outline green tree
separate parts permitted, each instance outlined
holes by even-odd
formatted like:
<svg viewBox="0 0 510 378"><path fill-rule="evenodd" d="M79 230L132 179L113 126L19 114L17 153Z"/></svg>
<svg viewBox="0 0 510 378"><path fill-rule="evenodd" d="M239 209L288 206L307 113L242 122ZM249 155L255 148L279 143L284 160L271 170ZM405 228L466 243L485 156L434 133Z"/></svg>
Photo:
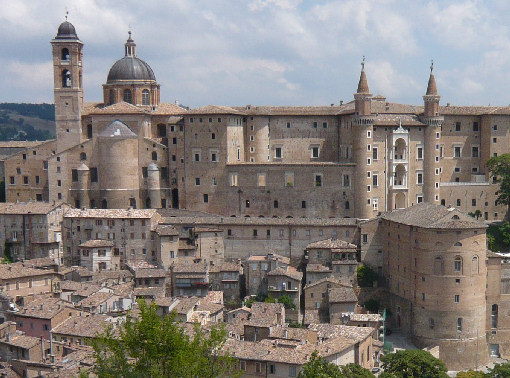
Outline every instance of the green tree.
<svg viewBox="0 0 510 378"><path fill-rule="evenodd" d="M379 310L380 304L378 300L374 299L371 299L363 303L363 307L372 313L377 313Z"/></svg>
<svg viewBox="0 0 510 378"><path fill-rule="evenodd" d="M338 366L325 360L324 358L318 355L317 351L314 351L311 356L310 360L306 363L303 366L299 373L298 378L342 378L342 375Z"/></svg>
<svg viewBox="0 0 510 378"><path fill-rule="evenodd" d="M489 171L494 180L499 186L499 188L496 194L498 196L496 200L496 204L500 204L507 205L507 211L510 205L510 154L503 154L489 159L486 164ZM507 214L508 217L508 210Z"/></svg>
<svg viewBox="0 0 510 378"><path fill-rule="evenodd" d="M497 378L510 377L510 363L505 363L503 364L497 364L491 369L489 369L488 373L484 376L492 378Z"/></svg>
<svg viewBox="0 0 510 378"><path fill-rule="evenodd" d="M196 377L212 377L235 376L236 360L227 354L221 353L221 349L226 340L226 332L224 328L214 326L207 337L198 325L194 328L194 335L191 339L185 332L181 324L175 320L175 314L171 314L162 318L156 312L156 305L147 306L143 300L139 302L140 314L138 318L128 317L126 321L116 329L107 328L103 334L92 340L96 362L93 371L100 377Z"/></svg>
<svg viewBox="0 0 510 378"><path fill-rule="evenodd" d="M362 265L358 267L357 272L357 277L358 285L361 287L373 287L373 282L378 280L378 274L373 270L369 267L365 265Z"/></svg>
<svg viewBox="0 0 510 378"><path fill-rule="evenodd" d="M285 294L285 295L280 296L277 301L279 302L277 303L281 303L284 305L285 309L290 309L294 310L296 307L293 300L289 296Z"/></svg>
<svg viewBox="0 0 510 378"><path fill-rule="evenodd" d="M276 303L276 299L272 296L270 295L266 298L265 298L264 302L267 303Z"/></svg>
<svg viewBox="0 0 510 378"><path fill-rule="evenodd" d="M373 374L367 369L359 365L354 363L351 363L346 365L340 366L340 370L342 375L342 377L351 378L369 378L374 377L374 374Z"/></svg>
<svg viewBox="0 0 510 378"><path fill-rule="evenodd" d="M504 222L501 224L493 224L488 227L487 232L487 237L488 241L489 249L493 251L506 251L510 249L510 222Z"/></svg>
<svg viewBox="0 0 510 378"><path fill-rule="evenodd" d="M468 370L470 371L459 372L456 377L457 378L483 378L486 376L483 372L479 371Z"/></svg>
<svg viewBox="0 0 510 378"><path fill-rule="evenodd" d="M383 367L386 374L383 375L386 377L422 377L439 378L448 377L446 373L447 369L442 361L434 357L428 352L421 350L405 350L389 354L382 357Z"/></svg>

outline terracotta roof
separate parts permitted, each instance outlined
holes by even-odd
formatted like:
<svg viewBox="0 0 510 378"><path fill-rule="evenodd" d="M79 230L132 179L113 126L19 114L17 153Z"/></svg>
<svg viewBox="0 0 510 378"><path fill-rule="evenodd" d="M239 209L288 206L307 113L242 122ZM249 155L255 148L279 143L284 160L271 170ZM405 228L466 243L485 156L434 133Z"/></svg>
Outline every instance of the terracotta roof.
<svg viewBox="0 0 510 378"><path fill-rule="evenodd" d="M330 272L333 271L329 268L321 264L312 264L308 263L306 267L306 272Z"/></svg>
<svg viewBox="0 0 510 378"><path fill-rule="evenodd" d="M423 126L421 127L427 126L423 122L422 123L417 115L399 114L376 114L374 122L375 126L398 126L402 123L402 126Z"/></svg>
<svg viewBox="0 0 510 378"><path fill-rule="evenodd" d="M229 262L225 262L220 265L213 265L209 267L209 273L228 272L239 272L243 269L240 263Z"/></svg>
<svg viewBox="0 0 510 378"><path fill-rule="evenodd" d="M114 271L104 270L93 273L93 282L101 283L110 280L120 280L120 284L125 279L133 277L133 273L131 271L127 270L122 270Z"/></svg>
<svg viewBox="0 0 510 378"><path fill-rule="evenodd" d="M223 230L218 228L212 227L197 227L193 230L198 233L205 232L223 232Z"/></svg>
<svg viewBox="0 0 510 378"><path fill-rule="evenodd" d="M7 339L0 340L0 343L3 344L24 349L30 349L35 347L39 344L41 343L41 339L37 337L28 336L24 334L20 334L16 333L17 334L11 335L10 341L5 340Z"/></svg>
<svg viewBox="0 0 510 378"><path fill-rule="evenodd" d="M179 232L174 226L170 225L158 225L156 228L156 233L161 236L172 236L179 235Z"/></svg>
<svg viewBox="0 0 510 378"><path fill-rule="evenodd" d="M187 112L187 115L200 115L217 114L221 115L225 114L240 115L244 115L245 113L234 108L226 106L210 105L202 107L199 108L191 109Z"/></svg>
<svg viewBox="0 0 510 378"><path fill-rule="evenodd" d="M291 278L295 280L301 281L302 277L303 277L303 273L297 271L294 267L290 266L286 266L285 268L281 267L270 271L266 274L269 276L283 276Z"/></svg>
<svg viewBox="0 0 510 378"><path fill-rule="evenodd" d="M113 247L114 245L115 244L111 241L107 240L89 240L79 245L79 247L84 248L90 248L109 247Z"/></svg>
<svg viewBox="0 0 510 378"><path fill-rule="evenodd" d="M447 208L443 206L424 202L405 209L382 213L381 218L398 223L417 227L435 229L459 229L482 228L487 228L487 226L455 208Z"/></svg>
<svg viewBox="0 0 510 378"><path fill-rule="evenodd" d="M187 109L184 108L180 106L170 103L159 103L161 104L157 105L155 109L151 110L151 114L156 115L179 115L187 113Z"/></svg>
<svg viewBox="0 0 510 378"><path fill-rule="evenodd" d="M336 325L321 323L322 324L313 323L307 328L317 331L319 338L328 339L334 339L340 337L345 337L357 342L363 341L373 333L374 329L370 327L363 327L340 325Z"/></svg>
<svg viewBox="0 0 510 378"><path fill-rule="evenodd" d="M40 297L32 301L21 308L16 312L15 316L32 317L47 319L51 319L61 312L67 309L70 309L71 307L70 303L64 301L59 298L53 298L45 296L44 297Z"/></svg>
<svg viewBox="0 0 510 378"><path fill-rule="evenodd" d="M252 315L251 317L251 321L270 321L271 325L275 320L278 314L283 314L285 311L283 304L279 303L270 303L254 302L251 307L251 311Z"/></svg>
<svg viewBox="0 0 510 378"><path fill-rule="evenodd" d="M165 295L166 289L163 287L150 287L148 288L141 287L137 288L133 288L133 294L138 297L153 297L155 298L160 297L164 297Z"/></svg>
<svg viewBox="0 0 510 378"><path fill-rule="evenodd" d="M180 297L176 299L180 300L174 309L178 314L186 314L190 311L197 305L200 300L198 297Z"/></svg>
<svg viewBox="0 0 510 378"><path fill-rule="evenodd" d="M150 111L146 108L138 107L132 104L127 103L123 101L121 102L110 105L96 104L86 108L87 113L90 114L140 114L149 113Z"/></svg>
<svg viewBox="0 0 510 378"><path fill-rule="evenodd" d="M224 309L224 305L220 303L215 303L205 298L201 299L197 308L197 311L206 311L212 313L210 314L215 314L223 310Z"/></svg>
<svg viewBox="0 0 510 378"><path fill-rule="evenodd" d="M125 219L134 218L151 218L158 212L153 209L69 209L64 215L64 217L92 218L127 218Z"/></svg>
<svg viewBox="0 0 510 378"><path fill-rule="evenodd" d="M179 239L178 248L180 250L194 250L196 245L188 243L188 239Z"/></svg>
<svg viewBox="0 0 510 378"><path fill-rule="evenodd" d="M357 246L351 243L349 243L340 239L325 239L327 240L323 240L311 243L307 245L306 249L355 249L358 247Z"/></svg>
<svg viewBox="0 0 510 378"><path fill-rule="evenodd" d="M0 148L33 148L46 142L48 141L0 141Z"/></svg>
<svg viewBox="0 0 510 378"><path fill-rule="evenodd" d="M67 319L62 323L52 329L52 333L62 335L84 337L93 337L103 333L106 327L112 323L108 321L108 317L103 315L92 315L90 316L74 316Z"/></svg>
<svg viewBox="0 0 510 378"><path fill-rule="evenodd" d="M182 263L178 263L173 265L172 268L173 273L207 273L207 264L205 263L199 262L201 263L192 263L188 264Z"/></svg>
<svg viewBox="0 0 510 378"><path fill-rule="evenodd" d="M64 280L60 282L60 286L61 290L70 291L76 291L82 289L83 285L84 284L79 282L68 280Z"/></svg>
<svg viewBox="0 0 510 378"><path fill-rule="evenodd" d="M98 285L86 282L87 283L83 283L81 289L74 292L73 295L76 296L83 297L85 298L102 289L102 287Z"/></svg>
<svg viewBox="0 0 510 378"><path fill-rule="evenodd" d="M111 298L115 294L108 292L101 292L99 291L92 294L86 298L79 302L79 306L85 308L90 308L98 306L106 301Z"/></svg>
<svg viewBox="0 0 510 378"><path fill-rule="evenodd" d="M0 214L18 214L22 215L27 214L47 214L64 204L61 202L52 203L42 202L19 202L17 203L0 203Z"/></svg>
<svg viewBox="0 0 510 378"><path fill-rule="evenodd" d="M211 290L209 291L208 291L206 297L205 295L205 299L214 303L223 304L223 291L219 291Z"/></svg>
<svg viewBox="0 0 510 378"><path fill-rule="evenodd" d="M340 287L336 288L332 288L328 290L328 297L329 303L340 303L353 302L357 302L357 297L352 287Z"/></svg>
<svg viewBox="0 0 510 378"><path fill-rule="evenodd" d="M323 283L328 283L336 285L338 287L352 287L352 285L348 285L336 278L332 277L326 277L319 280L309 284L305 285L304 290L308 288L316 286Z"/></svg>
<svg viewBox="0 0 510 378"><path fill-rule="evenodd" d="M110 287L113 291L114 294L124 298L130 298L132 294L134 284L131 282L126 282L128 283L123 283L116 285Z"/></svg>
<svg viewBox="0 0 510 378"><path fill-rule="evenodd" d="M304 319L304 324L320 323L319 311L316 309L311 309L313 310L307 309L305 310Z"/></svg>
<svg viewBox="0 0 510 378"><path fill-rule="evenodd" d="M276 260L281 262L281 263L289 265L290 263L290 258L272 252L265 255L258 255L250 256L247 260L248 262L255 261L265 261Z"/></svg>
<svg viewBox="0 0 510 378"><path fill-rule="evenodd" d="M378 314L362 314L351 313L347 314L341 314L348 316L350 321L365 322L377 322L381 321L382 323L383 319L382 316Z"/></svg>
<svg viewBox="0 0 510 378"><path fill-rule="evenodd" d="M327 106L254 106L248 105L244 107L233 107L236 109L249 115L284 116L292 115L315 116L335 116L340 112L348 108L353 108L353 107L344 105L340 106L336 105L332 106L331 105Z"/></svg>
<svg viewBox="0 0 510 378"><path fill-rule="evenodd" d="M54 271L27 267L20 263L15 263L11 264L0 264L0 281L24 277L31 277L48 275L49 276L54 275L58 275Z"/></svg>
<svg viewBox="0 0 510 378"><path fill-rule="evenodd" d="M49 257L43 257L41 258L36 258L28 260L22 261L22 265L26 267L41 268L53 268L58 265L53 258Z"/></svg>
<svg viewBox="0 0 510 378"><path fill-rule="evenodd" d="M155 277L157 278L166 277L167 273L164 269L145 269L141 268L143 269L135 269L134 273L134 277L137 278L150 278Z"/></svg>

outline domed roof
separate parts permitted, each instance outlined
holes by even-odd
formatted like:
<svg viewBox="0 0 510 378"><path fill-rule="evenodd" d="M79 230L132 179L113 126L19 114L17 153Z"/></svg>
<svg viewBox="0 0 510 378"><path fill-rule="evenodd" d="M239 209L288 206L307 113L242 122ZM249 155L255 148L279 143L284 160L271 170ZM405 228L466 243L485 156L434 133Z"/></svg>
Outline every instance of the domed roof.
<svg viewBox="0 0 510 378"><path fill-rule="evenodd" d="M156 81L154 73L150 66L144 61L134 56L126 56L116 62L115 62L108 73L107 84L117 81L137 81L141 80L144 81Z"/></svg>
<svg viewBox="0 0 510 378"><path fill-rule="evenodd" d="M129 128L130 127L118 119L110 123L98 136L101 137L108 138L131 139L137 138L137 135Z"/></svg>
<svg viewBox="0 0 510 378"><path fill-rule="evenodd" d="M65 21L59 26L58 30L57 35L54 39L78 39L78 37L75 28L70 22L66 21Z"/></svg>

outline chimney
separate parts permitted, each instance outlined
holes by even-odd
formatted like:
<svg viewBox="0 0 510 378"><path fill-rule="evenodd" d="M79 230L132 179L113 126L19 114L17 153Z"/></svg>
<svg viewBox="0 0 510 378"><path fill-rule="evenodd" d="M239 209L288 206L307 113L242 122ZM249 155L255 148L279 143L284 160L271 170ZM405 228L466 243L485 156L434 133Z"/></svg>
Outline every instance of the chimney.
<svg viewBox="0 0 510 378"><path fill-rule="evenodd" d="M343 100L340 100L340 105L343 105Z"/></svg>

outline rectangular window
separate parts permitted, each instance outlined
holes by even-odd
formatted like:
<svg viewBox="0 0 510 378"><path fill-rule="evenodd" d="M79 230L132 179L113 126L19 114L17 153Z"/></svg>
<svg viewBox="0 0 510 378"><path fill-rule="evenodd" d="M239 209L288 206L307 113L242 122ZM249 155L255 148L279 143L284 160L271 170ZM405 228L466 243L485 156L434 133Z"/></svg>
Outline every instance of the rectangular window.
<svg viewBox="0 0 510 378"><path fill-rule="evenodd" d="M374 161L378 160L378 147L373 147L372 150L372 157Z"/></svg>
<svg viewBox="0 0 510 378"><path fill-rule="evenodd" d="M315 174L315 178L314 182L316 187L322 187L323 185L323 178L322 174Z"/></svg>
<svg viewBox="0 0 510 378"><path fill-rule="evenodd" d="M256 237L258 236L258 231L259 230L255 229L253 231L253 236Z"/></svg>
<svg viewBox="0 0 510 378"><path fill-rule="evenodd" d="M314 121L313 124L313 128L317 128L318 126L318 122Z"/></svg>
<svg viewBox="0 0 510 378"><path fill-rule="evenodd" d="M311 149L311 157L314 158L318 158L319 156L319 147L317 146L313 146Z"/></svg>
<svg viewBox="0 0 510 378"><path fill-rule="evenodd" d="M419 195L417 197L417 203L422 203L423 201L423 196Z"/></svg>
<svg viewBox="0 0 510 378"><path fill-rule="evenodd" d="M455 130L456 132L460 132L461 130L461 122L456 122L455 126Z"/></svg>
<svg viewBox="0 0 510 378"><path fill-rule="evenodd" d="M285 175L285 186L288 187L293 187L294 185L294 173L292 172L286 172Z"/></svg>
<svg viewBox="0 0 510 378"><path fill-rule="evenodd" d="M200 178L195 178L195 184L196 186L200 186Z"/></svg>
<svg viewBox="0 0 510 378"><path fill-rule="evenodd" d="M460 332L462 331L462 318L457 318L457 331Z"/></svg>
<svg viewBox="0 0 510 378"><path fill-rule="evenodd" d="M230 173L230 186L238 186L238 173Z"/></svg>
<svg viewBox="0 0 510 378"><path fill-rule="evenodd" d="M90 168L90 178L91 182L98 182L98 172L96 167L92 167L94 168Z"/></svg>
<svg viewBox="0 0 510 378"><path fill-rule="evenodd" d="M374 173L372 176L372 185L375 187L379 186L378 185L378 174Z"/></svg>
<svg viewBox="0 0 510 378"><path fill-rule="evenodd" d="M454 303L459 303L460 301L460 295L456 294L455 296L454 294Z"/></svg>
<svg viewBox="0 0 510 378"><path fill-rule="evenodd" d="M209 201L209 199L208 194L203 194L203 199L204 203L208 203Z"/></svg>
<svg viewBox="0 0 510 378"><path fill-rule="evenodd" d="M421 160L422 158L423 160L423 147L418 147L417 150L417 159Z"/></svg>
<svg viewBox="0 0 510 378"><path fill-rule="evenodd" d="M23 176L23 183L24 185L28 185L29 183L29 177L27 176ZM57 181L61 183L61 181L59 180ZM60 186L62 185L57 185Z"/></svg>
<svg viewBox="0 0 510 378"><path fill-rule="evenodd" d="M472 147L472 157L476 157L475 158L479 157L479 147Z"/></svg>
<svg viewBox="0 0 510 378"><path fill-rule="evenodd" d="M210 150L210 161L213 162L217 162L218 160L218 151L216 150Z"/></svg>
<svg viewBox="0 0 510 378"><path fill-rule="evenodd" d="M472 206L476 206L476 199L472 199Z"/></svg>
<svg viewBox="0 0 510 378"><path fill-rule="evenodd" d="M372 202L373 210L378 210L378 198L376 197L372 199Z"/></svg>
<svg viewBox="0 0 510 378"><path fill-rule="evenodd" d="M290 128L291 127L291 123L289 122L287 122L286 125L287 128Z"/></svg>
<svg viewBox="0 0 510 378"><path fill-rule="evenodd" d="M258 173L257 178L257 186L262 187L266 186L266 173Z"/></svg>
<svg viewBox="0 0 510 378"><path fill-rule="evenodd" d="M296 366L289 366L289 376L292 377L296 377Z"/></svg>
<svg viewBox="0 0 510 378"><path fill-rule="evenodd" d="M461 156L461 147L459 146L455 146L454 149L454 157L456 158L460 158Z"/></svg>
<svg viewBox="0 0 510 378"><path fill-rule="evenodd" d="M246 208L250 208L251 203L250 200L246 200L245 202L245 206Z"/></svg>
<svg viewBox="0 0 510 378"><path fill-rule="evenodd" d="M342 182L343 180L343 187L350 187L350 176L346 174L344 174L343 177Z"/></svg>
<svg viewBox="0 0 510 378"><path fill-rule="evenodd" d="M15 176L10 176L10 183L11 185L15 185Z"/></svg>
<svg viewBox="0 0 510 378"><path fill-rule="evenodd" d="M479 129L478 122L473 122L473 131L475 132L479 131Z"/></svg>
<svg viewBox="0 0 510 378"><path fill-rule="evenodd" d="M201 150L199 149L194 149L192 150L193 160L195 162L200 162L201 160Z"/></svg>
<svg viewBox="0 0 510 378"><path fill-rule="evenodd" d="M301 204L301 206L303 209L306 208L306 201L302 201Z"/></svg>
<svg viewBox="0 0 510 378"><path fill-rule="evenodd" d="M417 183L418 185L422 185L423 183L423 173L417 173Z"/></svg>
<svg viewBox="0 0 510 378"><path fill-rule="evenodd" d="M282 148L280 147L275 147L275 158L280 159L282 158Z"/></svg>

